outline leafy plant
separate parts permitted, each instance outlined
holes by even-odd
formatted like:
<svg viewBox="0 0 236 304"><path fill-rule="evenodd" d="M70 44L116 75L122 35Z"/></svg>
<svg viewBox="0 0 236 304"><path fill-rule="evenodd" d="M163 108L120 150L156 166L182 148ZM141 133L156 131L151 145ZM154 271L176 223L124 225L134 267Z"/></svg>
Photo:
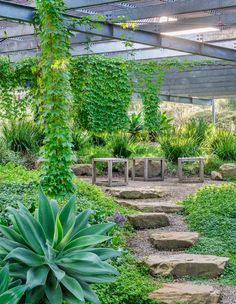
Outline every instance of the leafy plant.
<svg viewBox="0 0 236 304"><path fill-rule="evenodd" d="M0 139L0 164L2 164L4 165L10 162L15 163L20 163L21 161L19 155L13 151L9 150L4 140L2 139Z"/></svg>
<svg viewBox="0 0 236 304"><path fill-rule="evenodd" d="M3 183L10 182L27 182L25 183L37 181L39 176L39 171L27 170L24 166L15 164L16 163L7 163L7 165L0 165L0 182L5 182Z"/></svg>
<svg viewBox="0 0 236 304"><path fill-rule="evenodd" d="M2 130L3 136L9 149L15 152L20 152L24 154L26 153L30 154L33 153L37 153L42 145L43 139L43 135L40 129L37 125L30 121L23 120L17 121L19 120L12 120L8 122L10 123L5 123Z"/></svg>
<svg viewBox="0 0 236 304"><path fill-rule="evenodd" d="M141 113L135 114L137 113L134 113L129 116L129 128L128 132L129 132L132 138L137 138L137 137L142 130L144 129L144 125L142 115Z"/></svg>
<svg viewBox="0 0 236 304"><path fill-rule="evenodd" d="M27 291L25 297L25 301L34 304L47 301L50 303L62 303L64 299L68 303L84 303L85 300L94 303L100 303L98 298L91 288L89 284L96 283L113 282L118 274L117 270L106 262L108 260L121 254L119 252L109 248L97 248L96 245L107 241L112 238L106 234L114 225L114 223L108 223L89 226L88 221L91 210L86 210L76 216L75 207L75 195L71 198L62 210L60 210L56 201L49 201L40 189L39 200L39 208L34 216L22 205L17 209L10 207L9 211L12 227L0 225L0 230L3 236L0 243L1 252L1 256L7 264L9 262L10 273L14 280L21 279L23 283L27 285Z"/></svg>
<svg viewBox="0 0 236 304"><path fill-rule="evenodd" d="M20 280L11 282L9 274L9 269L7 264L5 267L1 269L0 274L0 303L5 304L9 303L12 304L16 304L19 302L27 288L27 286L20 286L21 282Z"/></svg>
<svg viewBox="0 0 236 304"><path fill-rule="evenodd" d="M171 130L172 126L171 121L172 123L173 119L169 117L168 116L166 112L161 112L160 115L160 120L159 133L161 134L163 133Z"/></svg>
<svg viewBox="0 0 236 304"><path fill-rule="evenodd" d="M199 146L193 138L189 138L182 135L180 130L174 130L174 129L168 134L163 135L163 136L159 139L161 147L167 159L173 162L177 162L178 158L180 157L184 157L195 156L199 155Z"/></svg>
<svg viewBox="0 0 236 304"><path fill-rule="evenodd" d="M72 129L72 142L73 148L75 151L79 151L79 152L83 151L87 148L91 146L90 139L89 135L81 130L76 128L75 127L73 131Z"/></svg>
<svg viewBox="0 0 236 304"><path fill-rule="evenodd" d="M112 155L115 157L125 158L129 158L134 150L134 143L127 134L123 133L119 133L119 134L113 136L112 140L111 138L111 143Z"/></svg>
<svg viewBox="0 0 236 304"><path fill-rule="evenodd" d="M204 119L192 119L184 126L183 131L184 135L189 138L193 138L199 145L206 139L206 137L212 129L211 125Z"/></svg>
<svg viewBox="0 0 236 304"><path fill-rule="evenodd" d="M220 159L228 161L236 161L236 134L232 132L222 129L220 129L215 132L211 145L213 151Z"/></svg>

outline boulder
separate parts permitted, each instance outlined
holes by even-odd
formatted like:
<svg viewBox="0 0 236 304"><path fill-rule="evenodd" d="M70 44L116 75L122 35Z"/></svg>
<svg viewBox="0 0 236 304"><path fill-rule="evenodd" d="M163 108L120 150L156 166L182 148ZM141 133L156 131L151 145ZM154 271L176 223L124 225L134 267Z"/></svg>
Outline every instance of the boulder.
<svg viewBox="0 0 236 304"><path fill-rule="evenodd" d="M111 195L118 198L127 199L146 199L161 198L166 196L168 195L164 192L160 190L157 190L145 188L137 188L139 189L134 188L130 188L126 187L125 189L107 189L106 191Z"/></svg>
<svg viewBox="0 0 236 304"><path fill-rule="evenodd" d="M198 276L203 277L214 278L220 275L224 270L224 268L229 259L225 257L192 254L182 253L183 254L163 255L151 255L144 260L147 265L150 269L150 271L153 276L160 275L172 275L175 277L179 278L187 276L196 277Z"/></svg>
<svg viewBox="0 0 236 304"><path fill-rule="evenodd" d="M149 170L151 177L157 177L161 175L161 162L159 161L153 161L149 163ZM135 166L135 176L138 177L144 177L144 161L136 161ZM132 173L132 167L130 167L129 170L129 174L131 177ZM164 163L165 169L166 170L167 165L168 164Z"/></svg>
<svg viewBox="0 0 236 304"><path fill-rule="evenodd" d="M78 176L92 176L92 165L90 164L77 164L73 165L72 169L75 175Z"/></svg>
<svg viewBox="0 0 236 304"><path fill-rule="evenodd" d="M153 299L158 300L158 303L163 304L175 304L181 302L181 303L202 304L215 304L219 303L220 299L220 291L211 286L207 285L197 285L189 283L168 283L164 284L162 288L158 290L151 293L150 296Z"/></svg>
<svg viewBox="0 0 236 304"><path fill-rule="evenodd" d="M199 236L199 234L195 232L163 232L159 233L151 233L150 235L150 239L153 244L157 249L162 250L175 250L187 248L192 246L198 240Z"/></svg>
<svg viewBox="0 0 236 304"><path fill-rule="evenodd" d="M148 229L162 227L168 226L170 224L169 221L168 216L164 213L140 213L142 214L137 214L128 216L128 218L133 227L137 229Z"/></svg>
<svg viewBox="0 0 236 304"><path fill-rule="evenodd" d="M236 177L236 164L223 164L219 169L219 170L223 177Z"/></svg>
<svg viewBox="0 0 236 304"><path fill-rule="evenodd" d="M212 171L211 174L211 179L214 180L220 181L224 180L224 179L221 173L216 171Z"/></svg>
<svg viewBox="0 0 236 304"><path fill-rule="evenodd" d="M183 208L183 206L170 202L154 200L131 200L117 199L116 202L126 207L130 207L137 210L144 212L158 212L171 213L175 213L180 212Z"/></svg>

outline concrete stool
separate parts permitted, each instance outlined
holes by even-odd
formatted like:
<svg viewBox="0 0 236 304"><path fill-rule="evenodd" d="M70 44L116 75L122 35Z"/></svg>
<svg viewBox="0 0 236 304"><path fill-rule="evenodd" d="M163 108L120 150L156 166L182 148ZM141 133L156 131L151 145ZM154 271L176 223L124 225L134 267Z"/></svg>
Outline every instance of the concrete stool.
<svg viewBox="0 0 236 304"><path fill-rule="evenodd" d="M183 183L192 183L196 182L203 183L204 181L204 158L202 157L184 157L182 158L178 158L178 173L179 181ZM184 175L183 168L183 164L187 162L198 162L199 164L199 176L196 180L196 178L189 178L185 176Z"/></svg>
<svg viewBox="0 0 236 304"><path fill-rule="evenodd" d="M160 157L136 157L132 159L132 180L136 180L153 181L162 181L164 180L165 166L165 159ZM161 176L159 177L151 177L151 165L153 161L157 161L160 162L161 170ZM136 177L135 168L136 161L142 161L144 164L144 176L142 177Z"/></svg>
<svg viewBox="0 0 236 304"><path fill-rule="evenodd" d="M95 184L104 184L108 186L108 187L117 186L126 186L128 183L128 172L129 168L128 163L128 159L118 158L94 158L92 162L92 183ZM99 162L108 163L108 181L106 182L97 183L96 180L97 176L96 175L96 163ZM125 167L124 182L121 182L113 181L113 164L115 163L120 163L124 164Z"/></svg>

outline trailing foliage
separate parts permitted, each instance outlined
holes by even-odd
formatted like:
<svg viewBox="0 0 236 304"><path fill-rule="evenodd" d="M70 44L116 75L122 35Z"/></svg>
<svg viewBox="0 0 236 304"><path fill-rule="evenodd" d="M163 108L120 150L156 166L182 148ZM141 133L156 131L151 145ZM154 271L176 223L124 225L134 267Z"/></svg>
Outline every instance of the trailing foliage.
<svg viewBox="0 0 236 304"><path fill-rule="evenodd" d="M63 14L65 10L64 0L54 0L50 1L44 0L37 0L36 5L38 13L40 31L41 45L41 59L40 64L41 72L39 82L41 101L41 122L44 128L45 137L44 141L43 154L44 161L43 164L42 185L48 194L55 197L64 196L74 190L72 182L72 170L71 172L72 158L71 139L69 123L71 118L70 115L71 91L70 82L69 63L70 55L69 51L70 47L70 33L66 26L66 20Z"/></svg>
<svg viewBox="0 0 236 304"><path fill-rule="evenodd" d="M128 109L131 98L131 87L127 68L128 64L127 62L121 59L108 58L101 56L85 56L83 57L73 58L72 65L72 86L75 100L74 107L74 115L75 120L81 127L93 132L114 131L127 128L128 124Z"/></svg>
<svg viewBox="0 0 236 304"><path fill-rule="evenodd" d="M35 171L27 170L24 166L15 164L16 163L9 163L6 165L0 165L0 182L6 183L11 182L23 182L27 183L37 181L39 177L39 171Z"/></svg>
<svg viewBox="0 0 236 304"><path fill-rule="evenodd" d="M99 224L91 226L87 223L92 210L86 210L76 216L75 203L76 199L74 195L60 211L56 201L49 201L42 191L40 191L39 202L39 208L34 216L22 205L17 209L10 207L8 209L11 216L12 227L0 225L0 230L3 236L1 239L1 255L5 262L9 263L10 273L14 280L21 279L23 283L27 286L27 291L25 297L25 302L35 304L47 301L52 304L65 302L70 303L89 301L93 303L101 303L90 286L91 283L96 283L113 282L118 274L117 270L106 262L113 257L119 256L120 252L107 248L96 248L98 244L103 243L111 238L107 233L114 225L114 223Z"/></svg>
<svg viewBox="0 0 236 304"><path fill-rule="evenodd" d="M221 276L220 281L223 283L232 284L236 285L236 273L235 269L236 263L236 210L235 206L236 196L236 188L234 184L219 185L221 186L212 185L202 188L196 192L196 194L189 196L184 202L185 211L189 225L192 229L201 233L202 239L189 251L200 253L227 256L231 258L230 263L226 269L226 272Z"/></svg>

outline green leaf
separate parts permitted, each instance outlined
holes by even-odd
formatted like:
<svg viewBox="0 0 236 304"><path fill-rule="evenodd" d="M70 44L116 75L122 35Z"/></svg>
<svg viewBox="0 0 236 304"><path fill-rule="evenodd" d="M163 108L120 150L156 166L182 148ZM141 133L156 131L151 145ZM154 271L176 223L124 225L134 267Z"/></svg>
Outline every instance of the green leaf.
<svg viewBox="0 0 236 304"><path fill-rule="evenodd" d="M21 235L11 228L6 226L0 225L0 230L3 235L4 236L9 239L18 243L24 244L25 245L27 244L21 236Z"/></svg>
<svg viewBox="0 0 236 304"><path fill-rule="evenodd" d="M92 212L92 211L93 210L89 209L87 210L86 210L80 213L76 218L76 219L73 232L72 235L72 237L82 229L86 228L87 227L89 218Z"/></svg>
<svg viewBox="0 0 236 304"><path fill-rule="evenodd" d="M98 245L96 244L102 243L112 238L107 236L93 235L89 235L87 236L80 237L71 241L65 248L65 254L77 249L84 248L91 246Z"/></svg>
<svg viewBox="0 0 236 304"><path fill-rule="evenodd" d="M107 223L94 225L83 229L78 232L74 237L75 238L82 237L80 236L93 235L102 235L106 233L108 231L115 226L115 223L114 223L110 222L112 223Z"/></svg>
<svg viewBox="0 0 236 304"><path fill-rule="evenodd" d="M64 235L68 232L72 225L73 226L75 222L75 205L76 197L77 196L73 195L66 205L64 207L60 213L60 221L63 228Z"/></svg>
<svg viewBox="0 0 236 304"><path fill-rule="evenodd" d="M63 238L63 230L60 220L59 214L58 214L56 219L54 232L53 247L57 246L62 240Z"/></svg>
<svg viewBox="0 0 236 304"><path fill-rule="evenodd" d="M45 263L45 259L44 257L34 253L30 250L22 248L16 248L6 256L5 260L9 260L12 259L20 262L30 267L35 267L43 265Z"/></svg>
<svg viewBox="0 0 236 304"><path fill-rule="evenodd" d="M122 252L113 249L107 248L90 248L88 249L82 249L78 252L88 252L96 254L99 258L103 261L116 257L121 256L122 254Z"/></svg>
<svg viewBox="0 0 236 304"><path fill-rule="evenodd" d="M5 267L1 269L0 274L0 294L4 293L8 288L10 280L9 275L9 268L7 264Z"/></svg>
<svg viewBox="0 0 236 304"><path fill-rule="evenodd" d="M33 216L29 213L17 210L13 208L9 208L9 212L13 215L16 222L19 230L26 243L35 251L38 253L43 254L45 249L46 243L46 238L43 230L41 226Z"/></svg>
<svg viewBox="0 0 236 304"><path fill-rule="evenodd" d="M39 267L35 267L28 270L27 275L27 279L26 284L30 287L28 288L32 289L39 286L44 285L45 285L49 271L49 267L45 266L41 266Z"/></svg>
<svg viewBox="0 0 236 304"><path fill-rule="evenodd" d="M71 292L69 293L73 294L78 300L83 301L84 301L84 295L83 290L81 286L77 280L67 275L62 279L61 283Z"/></svg>
<svg viewBox="0 0 236 304"><path fill-rule="evenodd" d="M0 296L0 303L9 304L18 304L19 301L23 295L27 288L26 286L17 286L7 291L1 295Z"/></svg>
<svg viewBox="0 0 236 304"><path fill-rule="evenodd" d="M55 264L48 264L48 265L51 269L59 282L64 278L65 274L66 273Z"/></svg>
<svg viewBox="0 0 236 304"><path fill-rule="evenodd" d="M35 288L34 289L27 292L26 291L26 296L25 303L30 304L38 304L43 297L45 293L44 286L37 286L39 287Z"/></svg>
<svg viewBox="0 0 236 304"><path fill-rule="evenodd" d="M39 199L38 218L40 223L44 230L46 236L49 241L51 242L53 241L54 233L55 220L53 210L51 204L43 192L42 188L40 186L39 195Z"/></svg>
<svg viewBox="0 0 236 304"><path fill-rule="evenodd" d="M89 285L84 282L80 282L80 283L82 287L84 292L84 296L87 301L95 304L99 304L101 303L97 295L96 294Z"/></svg>
<svg viewBox="0 0 236 304"><path fill-rule="evenodd" d="M48 300L50 304L62 304L63 298L62 292L61 288L56 279L51 273L48 278L47 283L45 287L45 292Z"/></svg>

